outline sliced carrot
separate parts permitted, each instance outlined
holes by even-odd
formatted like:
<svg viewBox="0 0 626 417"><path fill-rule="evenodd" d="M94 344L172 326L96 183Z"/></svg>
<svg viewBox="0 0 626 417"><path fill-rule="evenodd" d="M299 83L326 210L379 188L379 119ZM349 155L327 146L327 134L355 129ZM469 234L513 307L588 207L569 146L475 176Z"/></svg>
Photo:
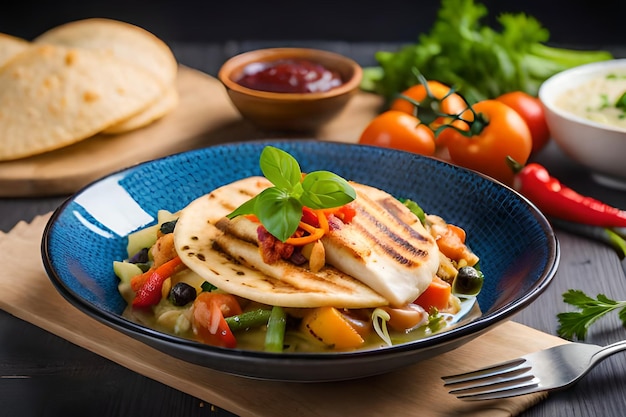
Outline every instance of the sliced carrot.
<svg viewBox="0 0 626 417"><path fill-rule="evenodd" d="M323 231L324 234L328 234L330 230L329 226L328 219L325 212L322 210L315 210L315 214L317 215L319 226Z"/></svg>
<svg viewBox="0 0 626 417"><path fill-rule="evenodd" d="M296 246L300 246L315 242L321 238L324 234L324 230L321 228L317 228L306 223L300 221L299 227L309 233L309 235L298 237L292 237L287 239L284 243L290 244Z"/></svg>
<svg viewBox="0 0 626 417"><path fill-rule="evenodd" d="M302 326L305 333L310 335L323 343L336 349L350 349L358 347L364 343L364 339L361 336L343 316L341 312L333 307L319 307L310 311L302 320Z"/></svg>
<svg viewBox="0 0 626 417"><path fill-rule="evenodd" d="M440 235L436 242L440 251L449 258L456 261L465 260L469 266L475 265L478 261L478 257L472 252L468 248L465 243L466 233L462 228L452 224L447 224Z"/></svg>
<svg viewBox="0 0 626 417"><path fill-rule="evenodd" d="M414 303L419 305L427 311L429 311L431 307L434 307L441 311L447 309L451 294L451 285L444 281L439 277L435 276L425 291L416 299Z"/></svg>

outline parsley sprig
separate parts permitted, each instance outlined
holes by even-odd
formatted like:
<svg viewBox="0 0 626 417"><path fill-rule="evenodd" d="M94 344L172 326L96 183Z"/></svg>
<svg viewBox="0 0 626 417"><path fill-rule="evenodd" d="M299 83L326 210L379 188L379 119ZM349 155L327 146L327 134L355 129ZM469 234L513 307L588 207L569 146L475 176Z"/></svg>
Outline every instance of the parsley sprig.
<svg viewBox="0 0 626 417"><path fill-rule="evenodd" d="M599 319L609 313L618 310L618 316L626 327L626 301L616 301L609 298L603 294L599 294L596 299L586 295L583 291L570 289L563 296L563 301L578 308L579 311L559 313L557 316L559 323L559 327L557 330L558 335L571 340L575 337L579 340L585 340L589 327Z"/></svg>
<svg viewBox="0 0 626 417"><path fill-rule="evenodd" d="M240 206L227 216L231 219L240 215L254 214L271 235L284 242L293 235L301 221L303 205L315 210L339 207L349 203L356 198L356 191L345 179L329 171L313 171L303 177L300 166L294 157L283 150L267 145L262 151L259 162L261 170L265 176L273 185Z"/></svg>

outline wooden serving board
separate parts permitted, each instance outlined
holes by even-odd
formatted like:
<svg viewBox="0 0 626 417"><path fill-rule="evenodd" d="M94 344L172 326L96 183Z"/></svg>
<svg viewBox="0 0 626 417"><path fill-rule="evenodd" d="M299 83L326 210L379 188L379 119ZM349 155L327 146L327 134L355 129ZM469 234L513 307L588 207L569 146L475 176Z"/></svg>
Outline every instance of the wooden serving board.
<svg viewBox="0 0 626 417"><path fill-rule="evenodd" d="M175 359L94 320L74 307L59 295L45 274L39 252L39 247L43 229L48 219L49 215L36 218L31 224L21 222L8 234L0 234L0 264L5 266L0 278L0 308L17 317L29 322L141 374L243 417L279 417L284 416L317 417L349 416L372 417L381 415L414 417L471 416L510 417L520 413L546 397L545 392L510 399L478 402L464 402L447 393L439 377L509 359L537 350L569 342L514 322L507 322L463 346L455 350L392 373L352 381L308 384L260 381L225 374Z"/></svg>
<svg viewBox="0 0 626 417"><path fill-rule="evenodd" d="M230 101L224 87L217 79L191 68L180 66L177 80L180 102L176 110L162 119L144 128L121 135L98 135L68 147L40 155L13 161L0 162L0 197L42 196L71 194L92 181L117 170L142 162L171 154L221 143L269 138L288 138L288 134L277 132L263 132L243 120ZM372 94L360 93L354 97L339 116L316 132L312 132L308 137L339 141L356 141L364 127L378 111L382 102L380 98Z"/></svg>

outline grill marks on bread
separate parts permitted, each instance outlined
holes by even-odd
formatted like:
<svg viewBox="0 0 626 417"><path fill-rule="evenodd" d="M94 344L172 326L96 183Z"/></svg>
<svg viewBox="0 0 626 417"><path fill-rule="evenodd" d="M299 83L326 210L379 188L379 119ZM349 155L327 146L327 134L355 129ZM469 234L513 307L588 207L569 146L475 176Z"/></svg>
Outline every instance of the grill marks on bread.
<svg viewBox="0 0 626 417"><path fill-rule="evenodd" d="M428 239L409 225L415 223L415 219L407 216L405 210L400 210L397 204L389 198L376 202L361 193L357 209L358 217L354 223L356 228L371 245L377 245L387 255L401 265L409 267L416 267L429 255L427 251L412 244L409 240L415 240L426 243ZM392 222L387 223L381 220L381 214ZM377 207L383 208L383 211L377 209Z"/></svg>
<svg viewBox="0 0 626 417"><path fill-rule="evenodd" d="M394 306L402 306L415 300L429 285L439 266L439 252L436 242L412 212L395 198L382 190L361 184L351 183L357 192L357 198L354 203L357 214L350 223L322 238L326 251L327 262L363 282L381 294Z"/></svg>

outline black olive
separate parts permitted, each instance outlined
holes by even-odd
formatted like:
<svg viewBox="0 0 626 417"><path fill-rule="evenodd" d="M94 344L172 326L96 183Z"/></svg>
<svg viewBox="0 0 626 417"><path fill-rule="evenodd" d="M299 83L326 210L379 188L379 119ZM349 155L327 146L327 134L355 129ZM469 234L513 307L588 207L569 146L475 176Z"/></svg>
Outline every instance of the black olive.
<svg viewBox="0 0 626 417"><path fill-rule="evenodd" d="M171 289L169 297L172 303L177 306L183 306L195 300L197 294L195 288L188 284L183 282L179 282Z"/></svg>
<svg viewBox="0 0 626 417"><path fill-rule="evenodd" d="M160 227L160 230L162 234L168 234L173 232L176 224L177 220L172 220L174 221L170 221L162 223Z"/></svg>
<svg viewBox="0 0 626 417"><path fill-rule="evenodd" d="M454 280L452 288L452 292L458 295L473 296L478 294L482 287L484 279L482 272L471 266L465 266L460 268L457 275Z"/></svg>

